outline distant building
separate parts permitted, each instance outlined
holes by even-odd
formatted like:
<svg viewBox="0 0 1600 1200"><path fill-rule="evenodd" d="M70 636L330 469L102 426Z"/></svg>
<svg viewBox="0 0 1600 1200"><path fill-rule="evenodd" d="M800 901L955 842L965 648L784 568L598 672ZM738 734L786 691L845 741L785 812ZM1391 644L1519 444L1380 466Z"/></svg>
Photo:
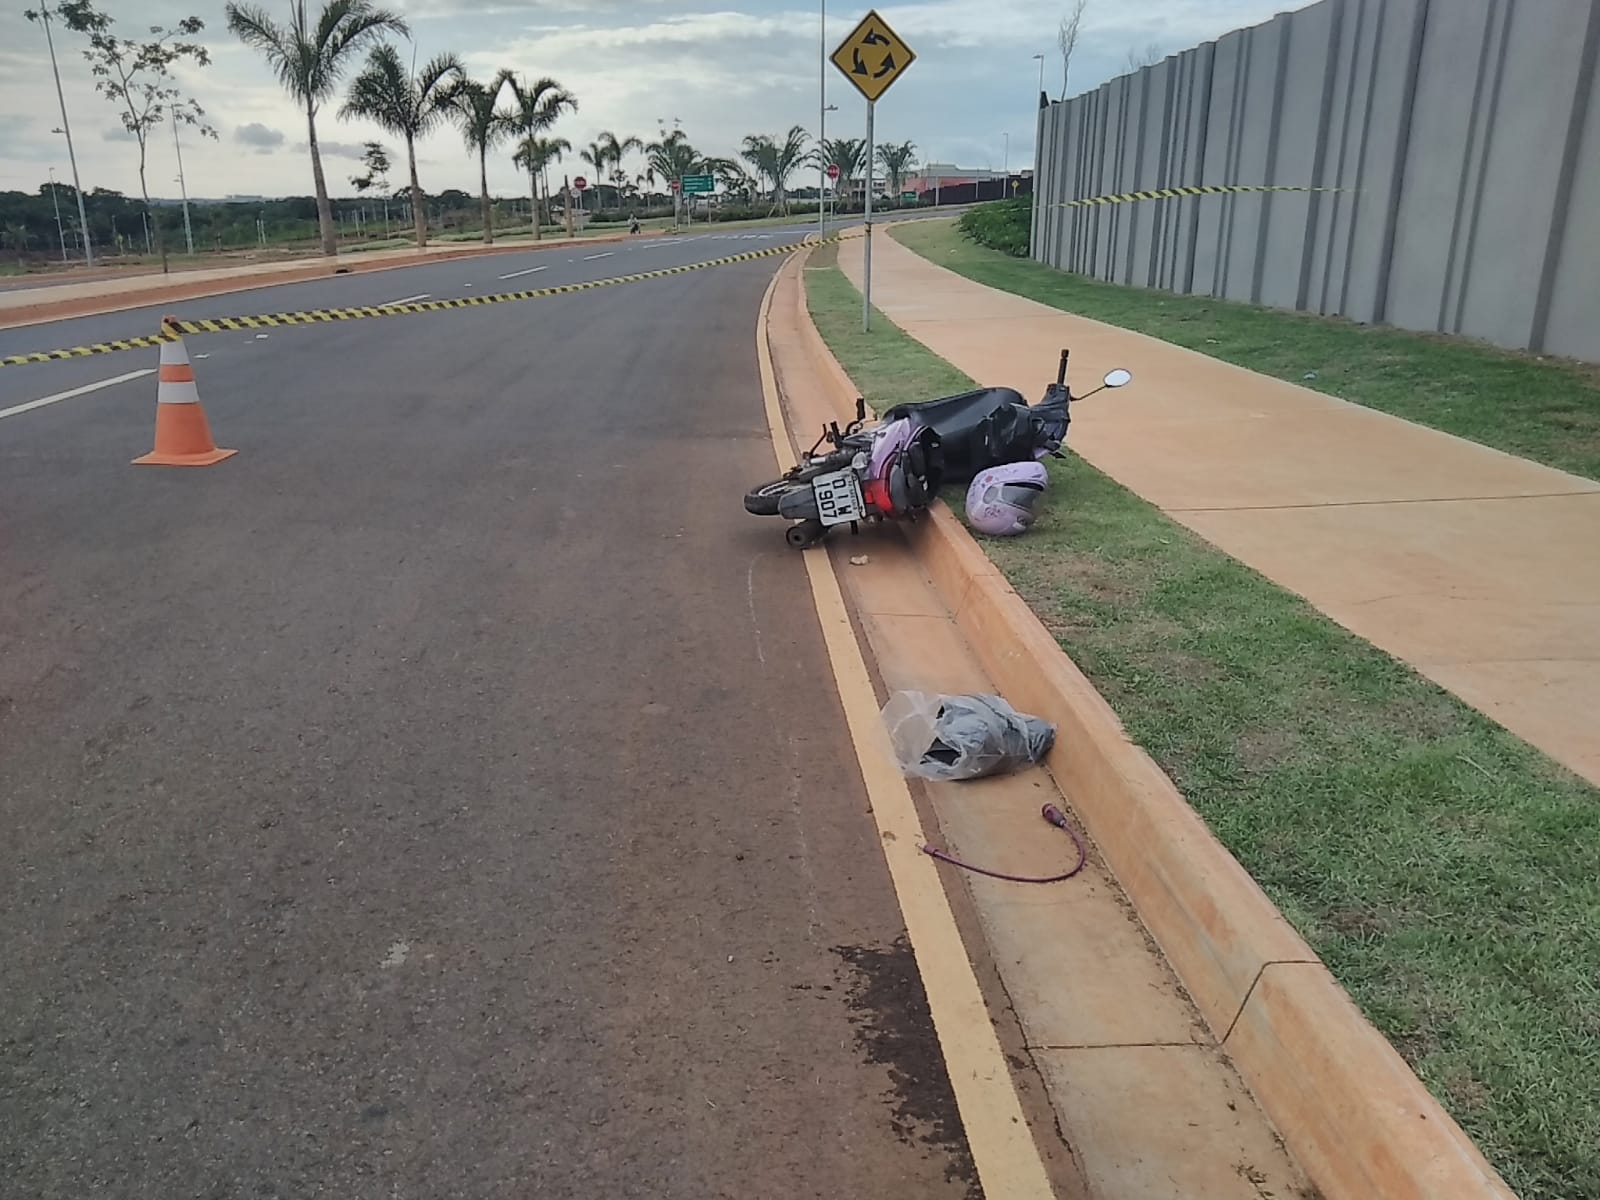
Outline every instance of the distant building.
<svg viewBox="0 0 1600 1200"><path fill-rule="evenodd" d="M988 169L962 168L950 163L927 163L920 168L918 174L908 177L904 182L905 189L921 192L1008 178L1032 178L1031 169L1010 173Z"/></svg>

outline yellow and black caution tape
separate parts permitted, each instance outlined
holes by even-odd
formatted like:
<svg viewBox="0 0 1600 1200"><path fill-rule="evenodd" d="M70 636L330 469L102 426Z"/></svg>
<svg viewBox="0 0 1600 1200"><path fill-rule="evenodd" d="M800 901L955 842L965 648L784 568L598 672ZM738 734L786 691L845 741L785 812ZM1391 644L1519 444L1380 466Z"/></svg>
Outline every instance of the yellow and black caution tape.
<svg viewBox="0 0 1600 1200"><path fill-rule="evenodd" d="M0 367L40 363L156 346L182 336L235 330L270 328L403 315L411 315L556 296L670 276L795 252L797 245L781 245L710 260L622 276L543 288L478 296L375 306L306 310L257 315L196 320L169 318L163 321L161 333L35 353L0 357Z"/></svg>
<svg viewBox="0 0 1600 1200"><path fill-rule="evenodd" d="M1334 192L1348 190L1334 187L1318 187L1287 185L1193 185L1099 196L1058 203L1050 207L1081 207L1125 203L1135 201L1246 193L1293 192Z"/></svg>

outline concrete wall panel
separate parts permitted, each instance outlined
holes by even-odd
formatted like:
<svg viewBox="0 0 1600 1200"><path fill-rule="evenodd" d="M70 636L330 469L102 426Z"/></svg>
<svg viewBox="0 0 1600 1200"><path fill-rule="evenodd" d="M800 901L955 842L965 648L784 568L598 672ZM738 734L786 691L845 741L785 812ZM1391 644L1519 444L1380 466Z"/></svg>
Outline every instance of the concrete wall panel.
<svg viewBox="0 0 1600 1200"><path fill-rule="evenodd" d="M1459 298L1447 330L1493 339L1509 333L1518 345L1529 341L1564 149L1564 139L1550 134L1575 95L1589 14L1574 7L1554 6L1542 20L1508 20L1498 77L1492 81L1482 159L1472 183L1473 220L1458 248Z"/></svg>
<svg viewBox="0 0 1600 1200"><path fill-rule="evenodd" d="M1542 345L1600 358L1600 119L1593 93L1600 50L1600 0L1326 0L1195 48L1051 108L1041 120L1036 170L1041 198L1033 253L1044 262L1100 278L1482 337L1506 346ZM1155 200L1083 209L1058 208L1065 199L1191 184L1304 186L1319 191Z"/></svg>

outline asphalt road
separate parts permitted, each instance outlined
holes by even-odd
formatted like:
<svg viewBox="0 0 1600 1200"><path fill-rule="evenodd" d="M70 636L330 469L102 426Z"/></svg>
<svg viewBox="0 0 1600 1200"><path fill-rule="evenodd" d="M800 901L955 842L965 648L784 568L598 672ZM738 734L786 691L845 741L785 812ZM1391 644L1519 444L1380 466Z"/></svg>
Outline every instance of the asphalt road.
<svg viewBox="0 0 1600 1200"><path fill-rule="evenodd" d="M523 304L187 340L213 429L239 456L207 471L129 467L150 444L155 386L150 375L0 418L0 1193L22 1197L957 1197L977 1194L964 1141L833 688L800 558L782 544L780 524L744 515L740 489L774 472L755 363L753 321L777 258ZM720 256L798 235L764 231L750 240L642 239L601 259L557 252L465 260L185 303L195 317L541 286ZM0 411L155 363L155 351L0 370ZM148 331L156 310L0 332L0 353Z"/></svg>

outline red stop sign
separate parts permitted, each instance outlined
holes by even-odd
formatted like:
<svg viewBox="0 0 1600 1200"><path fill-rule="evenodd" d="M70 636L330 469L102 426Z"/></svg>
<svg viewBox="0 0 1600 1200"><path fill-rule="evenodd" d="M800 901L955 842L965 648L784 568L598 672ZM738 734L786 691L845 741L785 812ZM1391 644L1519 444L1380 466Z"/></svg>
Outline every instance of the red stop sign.
<svg viewBox="0 0 1600 1200"><path fill-rule="evenodd" d="M587 188L588 183L585 177L581 176L574 177L573 185L575 189L581 192Z"/></svg>
<svg viewBox="0 0 1600 1200"><path fill-rule="evenodd" d="M679 191L681 187L680 181L676 179L671 180L669 185L671 190L675 192Z"/></svg>
<svg viewBox="0 0 1600 1200"><path fill-rule="evenodd" d="M840 175L840 168L835 164L829 164L826 169L826 175L831 180L837 180Z"/></svg>

